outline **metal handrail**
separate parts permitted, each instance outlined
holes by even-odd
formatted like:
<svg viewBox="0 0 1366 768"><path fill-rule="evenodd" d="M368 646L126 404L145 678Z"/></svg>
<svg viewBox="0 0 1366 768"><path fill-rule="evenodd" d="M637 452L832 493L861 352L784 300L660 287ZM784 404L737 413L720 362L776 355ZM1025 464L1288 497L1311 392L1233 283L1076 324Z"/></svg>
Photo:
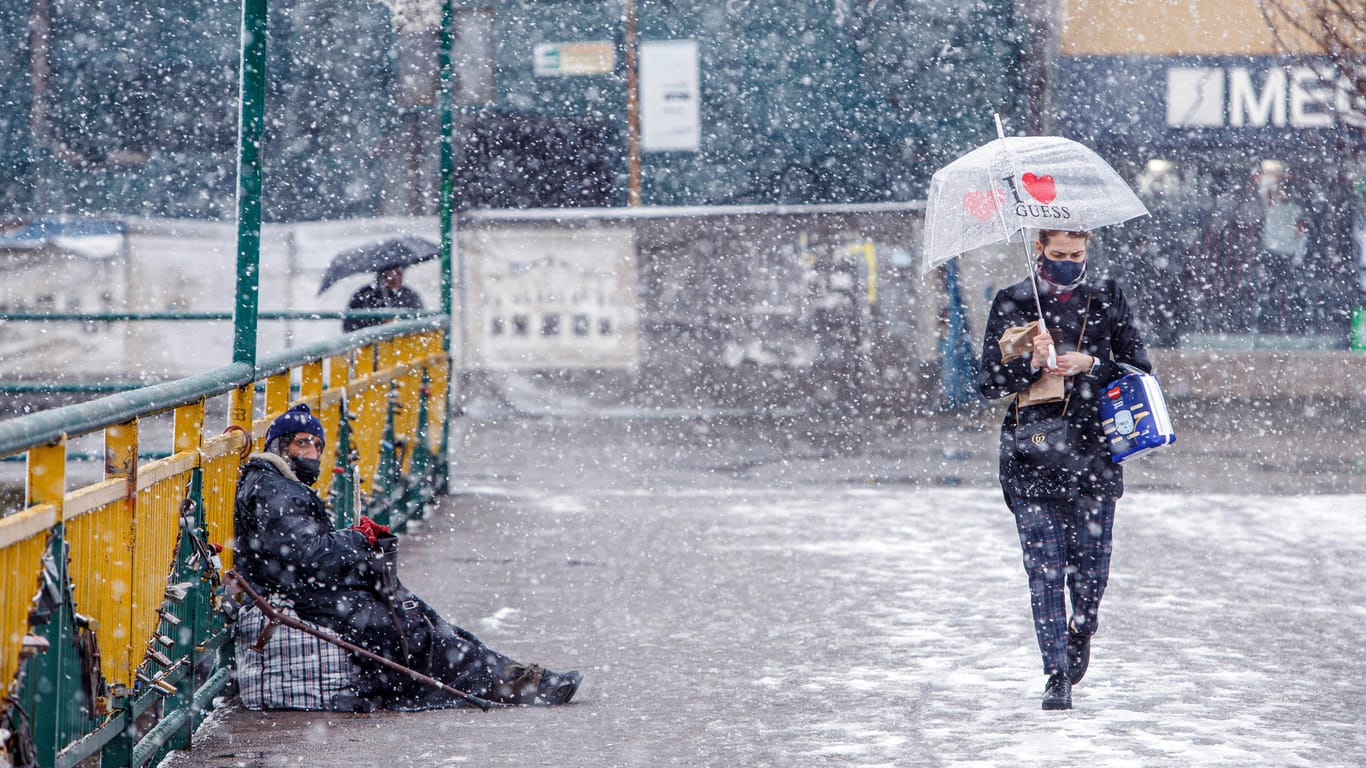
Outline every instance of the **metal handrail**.
<svg viewBox="0 0 1366 768"><path fill-rule="evenodd" d="M42 765L72 767L99 753L103 765L144 766L170 749L186 747L211 698L225 684L232 653L231 633L214 609L225 599L218 586L233 557L233 490L244 451L259 438L269 420L296 401L310 403L332 437L323 458L335 468L331 487L320 489L342 527L363 513L399 531L445 489L446 398L451 379L444 316L397 321L308 344L248 364L240 361L202 374L0 422L0 455L23 453L28 465L25 507L0 518L0 561L13 576L0 588L0 670L0 725L29 731ZM68 489L65 466L76 458L68 440L104 431L104 479ZM140 443L140 423L148 417L174 412L174 444L169 455L149 461ZM219 395L230 396L228 433L205 424L206 400ZM130 726L155 708L159 721L137 738ZM83 648L98 640L96 660L62 649ZM104 692L82 687L93 680ZM221 542L221 562L211 546ZM264 383L264 402L254 395Z"/></svg>
<svg viewBox="0 0 1366 768"><path fill-rule="evenodd" d="M0 321L27 322L111 322L144 321L230 321L235 317L231 312L128 311L124 312L16 312L0 313ZM257 314L259 320L306 320L419 318L446 317L440 310L388 309L355 309L351 310L316 310L264 311Z"/></svg>
<svg viewBox="0 0 1366 768"><path fill-rule="evenodd" d="M444 317L432 317L398 322L373 327L295 348L260 360L254 368L244 363L233 363L209 372L88 401L0 421L0 457L56 441L67 435L92 432L125 422L140 416L167 411L202 398L220 395L251 383L260 377L278 374L309 360L344 353L353 348L417 332L435 330L444 327Z"/></svg>

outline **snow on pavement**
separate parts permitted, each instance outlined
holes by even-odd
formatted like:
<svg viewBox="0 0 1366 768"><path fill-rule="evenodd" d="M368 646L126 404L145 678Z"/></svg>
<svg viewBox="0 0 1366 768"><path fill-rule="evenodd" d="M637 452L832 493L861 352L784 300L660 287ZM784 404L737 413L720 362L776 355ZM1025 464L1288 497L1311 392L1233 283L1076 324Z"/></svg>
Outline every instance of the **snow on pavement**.
<svg viewBox="0 0 1366 768"><path fill-rule="evenodd" d="M776 489L724 481L683 488L558 487L513 478L467 488L448 500L404 546L404 582L493 647L519 658L584 671L587 681L573 705L553 710L340 714L222 712L189 756L174 756L167 764L193 766L337 764L532 766L971 766L1087 765L1101 768L1366 765L1366 733L1357 726L1366 701L1366 592L1359 583L1366 556L1366 496L1244 497L1132 492L1119 502L1112 574L1088 676L1074 691L1074 710L1044 713L1038 704L1043 682L1014 525L996 490L870 484Z"/></svg>
<svg viewBox="0 0 1366 768"><path fill-rule="evenodd" d="M811 491L716 490L676 493L644 516L639 491L526 495L516 499L531 525L544 530L547 518L600 531L614 517L624 526L615 543L634 542L634 552L667 568L653 577L680 586L674 609L658 605L658 588L630 579L607 592L599 625L636 628L617 641L664 645L674 652L673 673L701 687L701 700L719 702L710 735L728 741L740 764L1022 766L1048 763L1099 766L1366 765L1366 738L1355 725L1366 701L1366 664L1360 652L1366 595L1358 583L1366 552L1366 496L1251 497L1132 493L1119 503L1113 572L1088 677L1076 689L1071 713L1046 713L1038 706L1043 681L1014 526L996 490L852 488ZM594 676L603 695L585 706L634 706L637 691L619 691L608 665ZM645 727L632 734L648 752L670 736ZM669 540L680 552L665 555L637 537ZM604 551L600 540L589 557L618 562L628 553ZM708 718L704 708L676 716Z"/></svg>
<svg viewBox="0 0 1366 768"><path fill-rule="evenodd" d="M806 755L839 754L849 761L894 764L909 740L944 765L1009 766L1049 763L1103 766L1202 765L1366 765L1366 740L1355 727L1366 693L1360 650L1366 594L1358 584L1366 550L1366 499L1359 497L1246 498L1132 494L1120 504L1112 578L1089 676L1076 689L1071 713L1043 713L1038 704L1043 680L1028 617L1027 593L1014 530L997 491L848 491L849 504L831 504L828 498L739 504L731 508L749 546L790 547L822 564L813 577L830 585L824 614L863 661L852 668L790 668L786 681L800 688L898 700L902 691L914 691L915 715L903 730L861 707L827 712L834 721L800 728L789 734ZM779 529L805 531L799 542Z"/></svg>

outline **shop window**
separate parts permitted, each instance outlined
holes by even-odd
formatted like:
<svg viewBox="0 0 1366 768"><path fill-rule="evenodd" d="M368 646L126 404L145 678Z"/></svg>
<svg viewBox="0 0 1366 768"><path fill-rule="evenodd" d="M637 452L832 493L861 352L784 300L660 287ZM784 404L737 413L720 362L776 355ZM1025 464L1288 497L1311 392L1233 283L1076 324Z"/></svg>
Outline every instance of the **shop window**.
<svg viewBox="0 0 1366 768"><path fill-rule="evenodd" d="M1135 179L1135 191L1150 209L1162 210L1180 207L1205 206L1208 195L1204 178L1196 167L1176 160L1161 158L1154 158L1148 160Z"/></svg>
<svg viewBox="0 0 1366 768"><path fill-rule="evenodd" d="M453 32L455 43L452 53L452 66L458 91L455 96L456 103L474 105L489 104L495 101L496 92L495 85L493 11L489 8L457 8L455 12Z"/></svg>
<svg viewBox="0 0 1366 768"><path fill-rule="evenodd" d="M419 7L394 1L391 6L400 37L396 53L396 69L399 105L406 107L437 104L440 70L434 66L439 49L439 15L434 26ZM451 54L453 97L457 104L482 105L495 101L492 10L487 8L459 8L454 10L452 33L454 43Z"/></svg>

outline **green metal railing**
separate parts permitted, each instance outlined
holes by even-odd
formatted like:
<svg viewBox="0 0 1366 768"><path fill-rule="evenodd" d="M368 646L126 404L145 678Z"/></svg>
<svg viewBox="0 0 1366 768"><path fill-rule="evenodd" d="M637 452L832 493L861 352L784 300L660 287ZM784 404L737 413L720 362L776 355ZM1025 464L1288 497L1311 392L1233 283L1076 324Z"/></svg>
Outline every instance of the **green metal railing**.
<svg viewBox="0 0 1366 768"><path fill-rule="evenodd" d="M145 766L171 749L188 747L195 727L230 677L233 648L223 613L223 571L232 564L232 503L237 471L248 441L258 442L272 418L296 402L309 403L332 438L323 459L334 468L331 484L322 491L339 525L349 524L362 512L400 531L432 501L445 483L444 435L449 367L443 318L400 321L299 348L251 366L238 362L208 373L0 422L0 456L24 455L27 465L24 505L0 517L0 564L6 576L0 591L0 708L15 751L31 751L42 766L73 766L98 754L103 766ZM102 479L67 489L68 440L101 433L106 444ZM173 444L168 455L145 461L141 422L164 414L173 418ZM207 405L227 398L225 430L206 425Z"/></svg>
<svg viewBox="0 0 1366 768"><path fill-rule="evenodd" d="M0 319L12 322L71 322L94 323L148 321L223 321L236 319L235 313L225 312L135 311L122 312L5 312ZM442 317L449 316L447 311L429 310L358 309L341 310L275 311L260 311L255 315L258 320L300 320L357 319L379 319L383 320Z"/></svg>
<svg viewBox="0 0 1366 768"><path fill-rule="evenodd" d="M272 419L297 401L310 404L331 436L321 459L335 470L323 494L340 526L362 512L398 531L448 487L447 468L452 278L451 0L444 0L439 64L441 73L441 312L259 312L262 192L261 145L265 123L267 0L242 0L237 175L237 280L233 313L119 312L92 314L10 314L7 322L233 320L232 363L212 371L0 422L0 459L22 458L26 467L24 498L17 509L0 509L0 727L7 733L0 763L68 767L97 758L102 766L146 766L173 749L188 747L195 729L229 679L233 649L226 617L223 575L232 562L233 500L238 466ZM259 360L256 350L259 319L331 319L346 316L394 318L398 320ZM68 441L90 435L104 436L104 467L101 479L68 489L68 465L87 458L83 451L68 451ZM111 391L123 385L20 382L2 388L7 392ZM142 422L171 415L173 443L165 453L143 443ZM227 399L224 431L206 427L209 405Z"/></svg>

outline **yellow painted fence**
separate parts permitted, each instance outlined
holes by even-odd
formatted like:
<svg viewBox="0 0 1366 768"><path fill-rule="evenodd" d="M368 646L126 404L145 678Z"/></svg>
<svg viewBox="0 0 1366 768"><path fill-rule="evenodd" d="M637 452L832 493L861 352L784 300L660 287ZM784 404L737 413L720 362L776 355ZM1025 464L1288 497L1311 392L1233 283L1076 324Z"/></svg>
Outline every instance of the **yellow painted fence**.
<svg viewBox="0 0 1366 768"><path fill-rule="evenodd" d="M428 318L375 327L251 367L239 363L205 375L0 422L0 455L25 457L25 494L20 508L0 510L0 717L0 726L26 734L27 743L10 742L5 749L31 749L43 765L73 765L99 751L104 765L143 765L172 747L186 746L210 693L203 686L224 681L232 653L222 614L212 609L222 600L221 575L232 563L233 501L238 468L246 453L246 434L258 445L272 419L295 403L305 402L321 417L328 435L322 466L333 467L332 482L320 481L320 491L342 524L362 512L399 527L445 485L445 422L450 373L444 326ZM103 436L103 469L98 478L76 485L76 470L90 470L68 446ZM159 698L163 727L135 741L129 725ZM163 436L169 420L170 445L157 457L149 424ZM97 643L97 659L90 651L89 633Z"/></svg>

